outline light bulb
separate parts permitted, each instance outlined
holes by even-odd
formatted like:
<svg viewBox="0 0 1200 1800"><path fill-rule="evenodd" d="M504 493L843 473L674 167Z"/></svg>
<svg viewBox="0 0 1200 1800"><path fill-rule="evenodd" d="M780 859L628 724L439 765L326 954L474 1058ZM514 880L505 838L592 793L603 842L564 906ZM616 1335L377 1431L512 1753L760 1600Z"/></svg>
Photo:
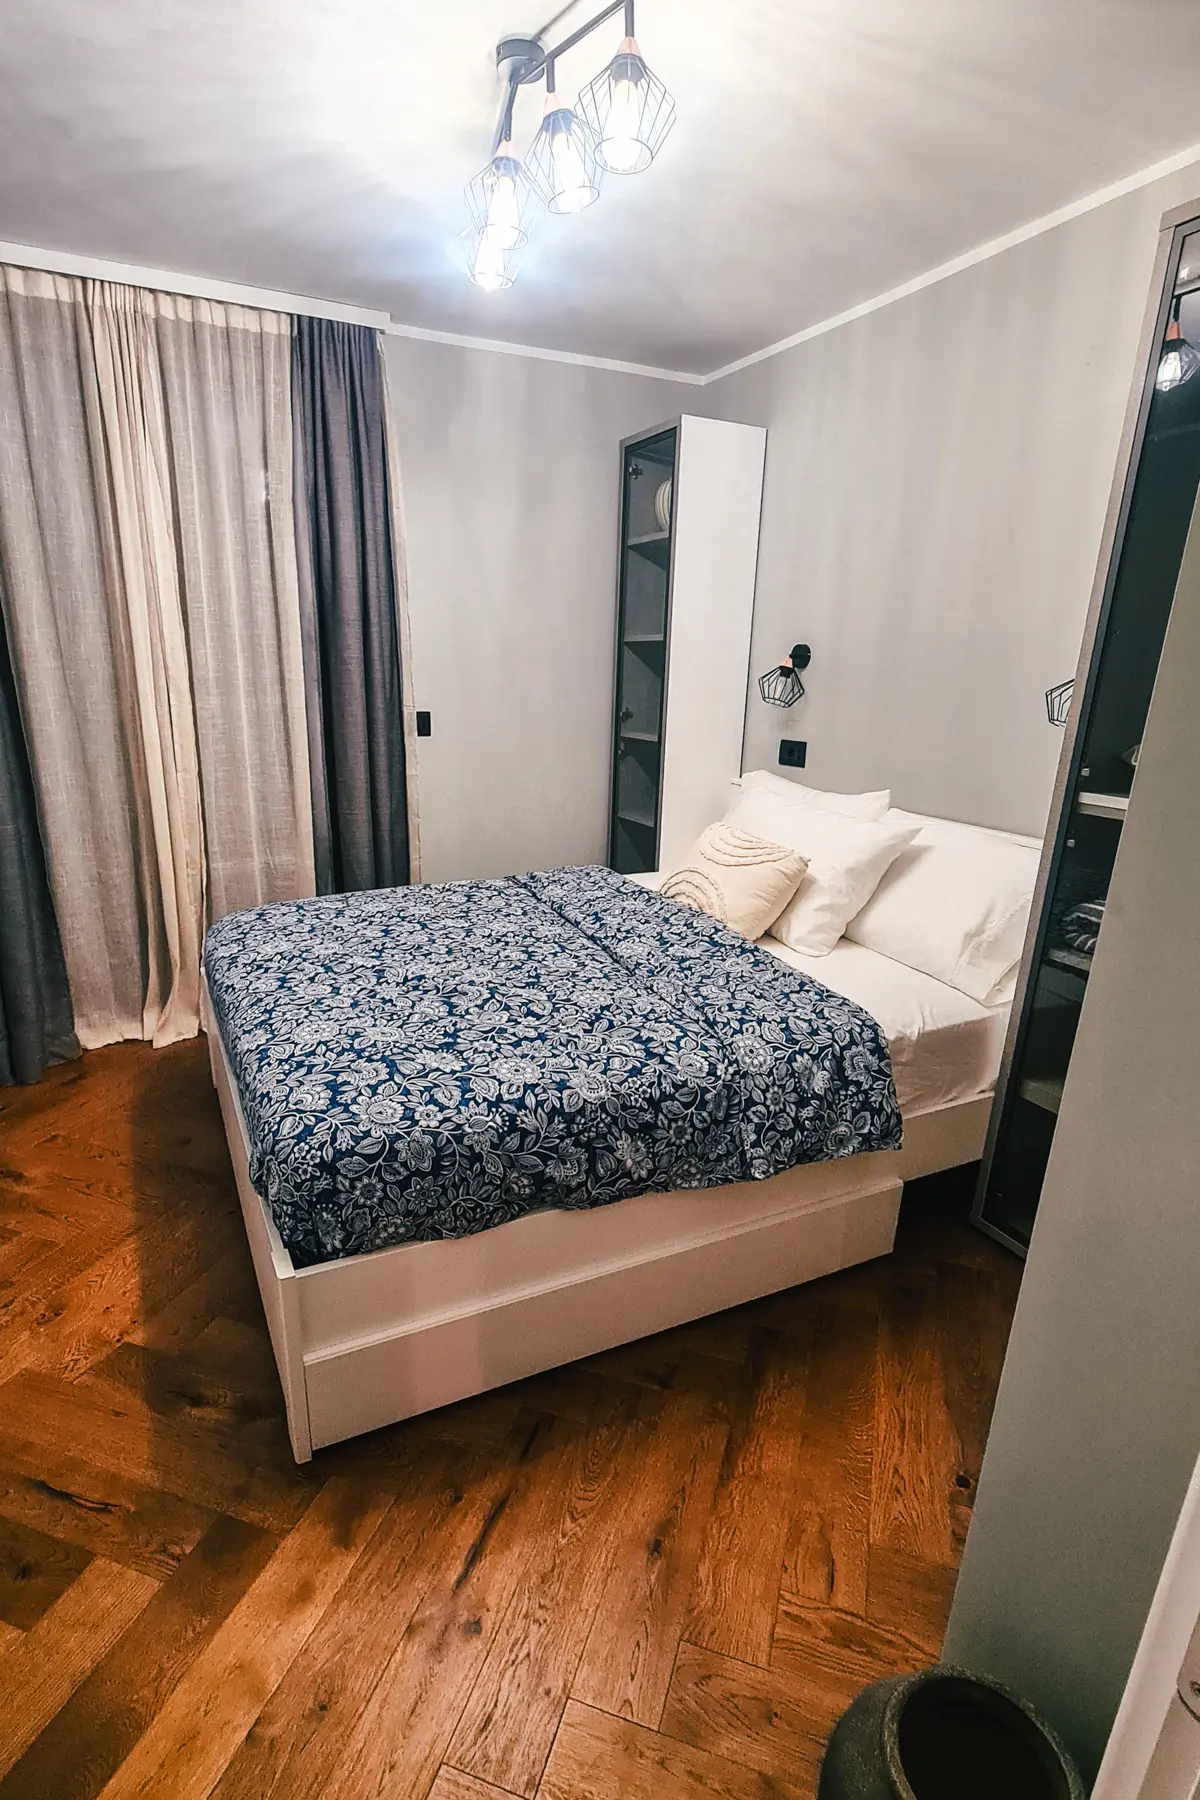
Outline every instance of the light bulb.
<svg viewBox="0 0 1200 1800"><path fill-rule="evenodd" d="M471 270L471 280L486 291L496 291L510 284L505 267L504 251L507 246L496 238L489 228L481 234Z"/></svg>
<svg viewBox="0 0 1200 1800"><path fill-rule="evenodd" d="M641 119L641 82L631 72L614 81L611 101L601 141L602 159L606 167L615 172L634 172L646 158L646 151L639 138ZM633 58L623 58L625 65L633 63Z"/></svg>
<svg viewBox="0 0 1200 1800"><path fill-rule="evenodd" d="M556 210L563 213L571 213L583 210L596 196L595 188L589 180L583 158L570 125L564 122L556 125L551 137L551 152L553 203Z"/></svg>
<svg viewBox="0 0 1200 1800"><path fill-rule="evenodd" d="M493 165L492 175L488 196L488 206L485 233L498 248L511 248L520 243L522 237L519 200L514 176L497 165Z"/></svg>

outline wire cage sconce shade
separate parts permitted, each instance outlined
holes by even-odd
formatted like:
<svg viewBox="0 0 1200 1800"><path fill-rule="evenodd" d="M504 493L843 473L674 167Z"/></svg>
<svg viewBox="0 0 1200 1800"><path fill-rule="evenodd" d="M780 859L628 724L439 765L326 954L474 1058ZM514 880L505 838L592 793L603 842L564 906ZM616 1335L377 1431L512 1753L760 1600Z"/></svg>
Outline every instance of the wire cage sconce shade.
<svg viewBox="0 0 1200 1800"><path fill-rule="evenodd" d="M1074 687L1073 678L1054 685L1045 691L1045 701L1048 720L1051 725L1058 728L1065 728L1069 717Z"/></svg>
<svg viewBox="0 0 1200 1800"><path fill-rule="evenodd" d="M481 234L487 231L497 249L524 248L540 207L540 197L521 161L513 154L511 144L503 143L489 164L466 186L465 195L473 226Z"/></svg>
<svg viewBox="0 0 1200 1800"><path fill-rule="evenodd" d="M768 704L782 708L792 707L804 694L805 689L799 672L808 667L811 660L811 651L808 645L794 645L790 655L779 665L760 676L758 684L761 697Z"/></svg>
<svg viewBox="0 0 1200 1800"><path fill-rule="evenodd" d="M469 225L460 233L457 241L461 259L471 281L486 292L495 292L512 286L524 255L527 239L507 244L488 230Z"/></svg>
<svg viewBox="0 0 1200 1800"><path fill-rule="evenodd" d="M551 90L547 96L546 111L542 124L525 160L525 166L534 189L552 213L569 214L582 211L599 197L602 172L597 156L597 141L591 128Z"/></svg>
<svg viewBox="0 0 1200 1800"><path fill-rule="evenodd" d="M1182 335L1180 320L1180 296L1175 297L1161 352L1155 382L1158 392L1168 392L1192 378L1200 367L1200 351Z"/></svg>
<svg viewBox="0 0 1200 1800"><path fill-rule="evenodd" d="M649 166L675 122L675 103L661 80L650 72L633 38L627 36L610 65L579 93L576 110L594 134L597 159L603 169L615 173L637 173Z"/></svg>

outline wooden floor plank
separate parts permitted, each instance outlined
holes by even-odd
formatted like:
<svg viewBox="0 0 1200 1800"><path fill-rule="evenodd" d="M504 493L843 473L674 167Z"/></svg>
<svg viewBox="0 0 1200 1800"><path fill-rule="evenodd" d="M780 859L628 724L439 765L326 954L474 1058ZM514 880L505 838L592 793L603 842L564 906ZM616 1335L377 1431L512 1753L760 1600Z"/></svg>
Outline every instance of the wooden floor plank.
<svg viewBox="0 0 1200 1800"><path fill-rule="evenodd" d="M0 1800L92 1800L137 1742L192 1662L270 1559L279 1540L235 1519L217 1519L0 1783Z"/></svg>
<svg viewBox="0 0 1200 1800"><path fill-rule="evenodd" d="M317 1474L298 1476L283 1449L282 1421L278 1433L279 1454L260 1457L261 1445L253 1445L254 1456L239 1454L238 1447L176 1416L168 1424L129 1389L117 1394L110 1385L86 1376L73 1383L32 1370L22 1370L3 1385L0 1418L0 1459L3 1463L3 1440L8 1431L41 1445L52 1482L58 1452L82 1444L97 1467L167 1491L217 1512L229 1513L270 1530L285 1530L295 1523L311 1499Z"/></svg>
<svg viewBox="0 0 1200 1800"><path fill-rule="evenodd" d="M861 1689L876 1679L925 1667L934 1659L920 1653L908 1636L831 1607L807 1605L781 1596L770 1667L790 1677L793 1695L802 1697L817 1734L827 1734L847 1705Z"/></svg>
<svg viewBox="0 0 1200 1800"><path fill-rule="evenodd" d="M72 1583L91 1559L89 1552L67 1541L60 1540L28 1524L0 1518L0 1619L23 1630L32 1626Z"/></svg>
<svg viewBox="0 0 1200 1800"><path fill-rule="evenodd" d="M806 1386L806 1403L798 1467L799 1481L792 1507L792 1526L784 1558L782 1590L796 1598L861 1612L866 1604L876 1401L878 1318L873 1307L839 1305L830 1301L821 1305L815 1319Z"/></svg>
<svg viewBox="0 0 1200 1800"><path fill-rule="evenodd" d="M767 1664L798 1475L804 1413L807 1351L773 1331L755 1330L751 1336L742 1395L729 1432L711 1514L700 1556L684 1632L691 1641L742 1660Z"/></svg>
<svg viewBox="0 0 1200 1800"><path fill-rule="evenodd" d="M500 1622L447 1751L447 1760L455 1767L532 1800L620 1543L620 1513L624 1508L627 1472L641 1436L642 1397L635 1388L609 1383L599 1393L586 1429L578 1435L571 1473L563 1485L558 1513L542 1530L538 1557Z"/></svg>
<svg viewBox="0 0 1200 1800"><path fill-rule="evenodd" d="M876 1397L875 1450L869 1541L906 1551L924 1561L954 1565L956 1555L952 1508L958 1464L958 1441L947 1411L939 1333L937 1278L933 1272L917 1267L900 1272L881 1319Z"/></svg>
<svg viewBox="0 0 1200 1800"><path fill-rule="evenodd" d="M261 1574L253 1581L101 1791L105 1800L146 1800L150 1795L171 1796L173 1800L204 1800L385 1516L393 1497L363 1491L335 1478L322 1491Z"/></svg>
<svg viewBox="0 0 1200 1800"><path fill-rule="evenodd" d="M260 1800L267 1794L325 1795L344 1742L405 1635L436 1570L446 1564L458 1568L511 1480L511 1466L499 1462L463 1480L463 1451L437 1446L409 1489L396 1500L347 1580L262 1711L214 1791L214 1800Z"/></svg>
<svg viewBox="0 0 1200 1800"><path fill-rule="evenodd" d="M953 1596L956 1571L947 1565L926 1563L908 1553L876 1545L870 1549L866 1616L870 1622L914 1643L918 1661L935 1661L940 1653Z"/></svg>
<svg viewBox="0 0 1200 1800"><path fill-rule="evenodd" d="M728 1409L687 1385L685 1361L680 1389L666 1396L659 1414L636 1451L632 1478L621 1502L620 1538L570 1691L574 1699L652 1727L658 1724L667 1693L729 1430Z"/></svg>
<svg viewBox="0 0 1200 1800"><path fill-rule="evenodd" d="M701 1795L720 1800L812 1800L813 1788L806 1767L795 1778L777 1777L765 1782L760 1771L572 1701L568 1704L539 1791L538 1800L700 1800Z"/></svg>
<svg viewBox="0 0 1200 1800"><path fill-rule="evenodd" d="M443 1764L430 1791L429 1800L509 1800L504 1791L462 1771Z"/></svg>
<svg viewBox="0 0 1200 1800"><path fill-rule="evenodd" d="M780 1669L768 1671L686 1643L681 1645L660 1727L661 1734L758 1770L762 1774L815 1785L825 1739L829 1731L828 1707L814 1703L814 1684Z"/></svg>
<svg viewBox="0 0 1200 1800"><path fill-rule="evenodd" d="M348 1800L387 1795L389 1800L424 1800L449 1747L450 1740L510 1605L541 1558L544 1541L561 1517L564 1494L573 1487L577 1464L577 1432L561 1419L546 1418L529 1435L516 1476L507 1482L438 1569L370 1698L346 1739L326 1790Z"/></svg>
<svg viewBox="0 0 1200 1800"><path fill-rule="evenodd" d="M142 1573L96 1557L35 1625L0 1653L0 1775L8 1771L157 1592L159 1583Z"/></svg>
<svg viewBox="0 0 1200 1800"><path fill-rule="evenodd" d="M26 1524L73 1545L164 1579L199 1539L213 1518L212 1510L122 1473L97 1468L65 1446L57 1445L50 1455L41 1439L24 1439L15 1429L4 1399L0 1397L0 1516L16 1523Z"/></svg>

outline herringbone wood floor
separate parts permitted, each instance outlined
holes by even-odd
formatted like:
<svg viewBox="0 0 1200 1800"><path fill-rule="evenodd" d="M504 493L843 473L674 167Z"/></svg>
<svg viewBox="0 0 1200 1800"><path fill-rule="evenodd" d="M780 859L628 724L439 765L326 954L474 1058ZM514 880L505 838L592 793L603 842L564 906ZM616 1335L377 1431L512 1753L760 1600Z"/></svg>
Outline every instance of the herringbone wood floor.
<svg viewBox="0 0 1200 1800"><path fill-rule="evenodd" d="M854 1692L878 1674L931 1661L939 1647L1015 1294L1016 1264L961 1225L911 1225L895 1257L544 1376L293 1465L201 1042L160 1053L130 1045L92 1054L0 1104L0 1800L262 1799L413 1800L692 1800L701 1791L737 1800L811 1796L823 1737Z"/></svg>

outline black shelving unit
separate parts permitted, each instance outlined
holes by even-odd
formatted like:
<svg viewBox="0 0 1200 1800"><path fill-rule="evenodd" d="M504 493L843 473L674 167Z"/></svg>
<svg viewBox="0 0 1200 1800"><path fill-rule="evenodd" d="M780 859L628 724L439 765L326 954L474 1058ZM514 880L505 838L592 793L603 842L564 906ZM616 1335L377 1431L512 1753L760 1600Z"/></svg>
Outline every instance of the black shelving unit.
<svg viewBox="0 0 1200 1800"><path fill-rule="evenodd" d="M620 548L616 690L609 852L610 866L630 875L657 867L661 794L663 728L669 631L673 510L665 530L654 510L661 484L676 477L678 429L672 427L622 445Z"/></svg>
<svg viewBox="0 0 1200 1800"><path fill-rule="evenodd" d="M1155 385L1163 343L1175 301L1184 338L1200 345L1200 219L1177 225L1169 248L1125 475L1121 485L1107 562L1075 683L1074 704L1023 974L1006 1048L973 1217L982 1228L1023 1254L1029 1243L1093 960L1076 908L1104 903L1135 781L1137 757L1200 481L1200 374L1165 392Z"/></svg>

